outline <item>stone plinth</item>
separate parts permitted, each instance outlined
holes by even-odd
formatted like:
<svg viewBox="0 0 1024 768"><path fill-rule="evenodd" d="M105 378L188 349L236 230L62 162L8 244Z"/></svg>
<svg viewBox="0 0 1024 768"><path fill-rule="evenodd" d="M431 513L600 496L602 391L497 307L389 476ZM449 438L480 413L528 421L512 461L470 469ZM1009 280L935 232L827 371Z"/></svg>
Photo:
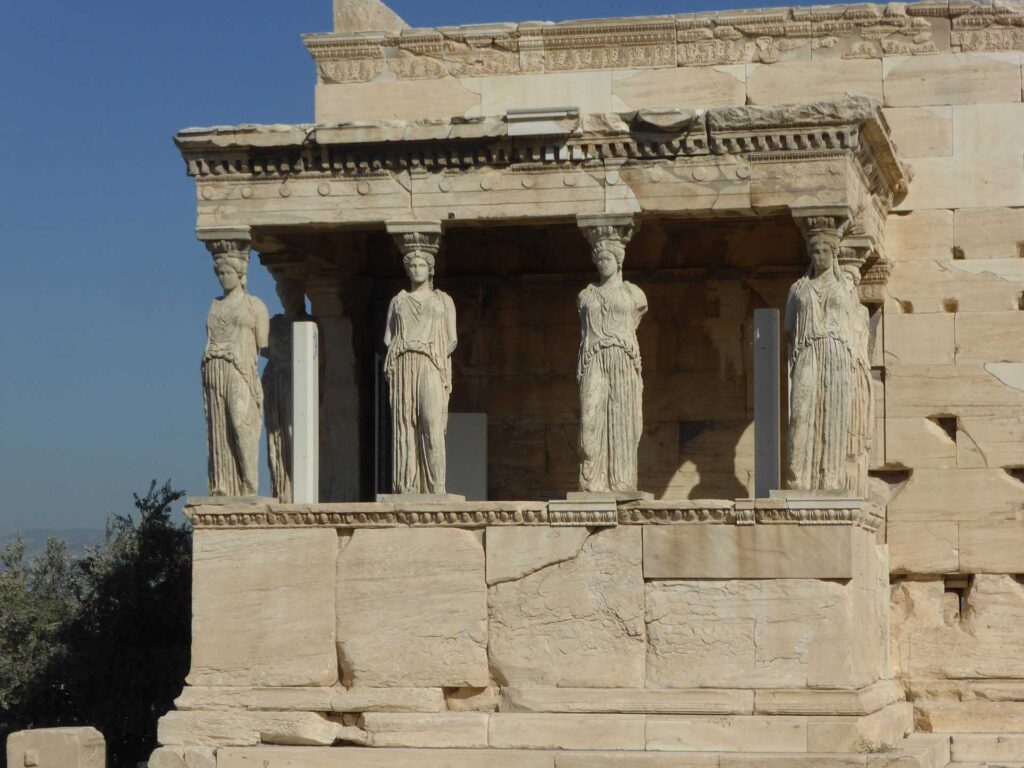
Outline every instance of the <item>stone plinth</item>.
<svg viewBox="0 0 1024 768"><path fill-rule="evenodd" d="M188 685L159 727L162 755L197 749L218 749L217 766L316 764L419 765L448 749L467 750L480 765L552 765L553 756L588 751L631 754L651 760L667 752L690 763L700 755L772 756L764 760L805 760L817 754L865 754L864 748L897 748L912 729L913 713L898 684L887 678L889 638L887 556L875 540L879 517L860 501L836 498L629 502L618 503L405 501L352 504L282 505L275 502L186 506L196 531L192 674ZM925 765L904 750L908 765Z"/></svg>
<svg viewBox="0 0 1024 768"><path fill-rule="evenodd" d="M7 767L12 768L106 768L106 746L102 734L93 727L70 727L31 730L15 732L8 737L6 747Z"/></svg>

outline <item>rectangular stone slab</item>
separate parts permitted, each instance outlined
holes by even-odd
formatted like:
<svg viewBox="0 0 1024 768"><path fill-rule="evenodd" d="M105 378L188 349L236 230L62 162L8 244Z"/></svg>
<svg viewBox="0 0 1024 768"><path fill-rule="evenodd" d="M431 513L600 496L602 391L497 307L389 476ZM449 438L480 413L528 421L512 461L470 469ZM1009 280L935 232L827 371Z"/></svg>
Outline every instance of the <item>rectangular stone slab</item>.
<svg viewBox="0 0 1024 768"><path fill-rule="evenodd" d="M497 713L490 716L489 733L490 745L497 748L515 749L643 750L645 746L646 717L642 715L544 714Z"/></svg>
<svg viewBox="0 0 1024 768"><path fill-rule="evenodd" d="M755 692L748 690L709 689L648 689L582 688L508 688L501 689L501 711L507 712L617 713L660 714L752 714Z"/></svg>
<svg viewBox="0 0 1024 768"><path fill-rule="evenodd" d="M808 728L807 717L750 716L718 717L698 716L687 717L683 716L668 717L651 716L647 718L646 739L647 749L664 751L725 752L803 752L807 750L808 738Z"/></svg>
<svg viewBox="0 0 1024 768"><path fill-rule="evenodd" d="M188 685L332 686L338 679L334 621L335 571L339 539L334 529L311 529L195 530L193 547L192 662Z"/></svg>
<svg viewBox="0 0 1024 768"><path fill-rule="evenodd" d="M487 687L490 683L487 655L488 619L483 545L472 531L435 528L431 529L357 529L338 558L337 623L338 655L346 685L375 687Z"/></svg>
<svg viewBox="0 0 1024 768"><path fill-rule="evenodd" d="M522 750L418 749L375 748L301 748L260 747L219 749L217 768L412 768L536 768L555 768L555 755L550 752Z"/></svg>
<svg viewBox="0 0 1024 768"><path fill-rule="evenodd" d="M755 525L751 526L719 525L679 525L675 526L645 526L643 530L644 579L847 579L853 577L852 536L868 534L852 526Z"/></svg>

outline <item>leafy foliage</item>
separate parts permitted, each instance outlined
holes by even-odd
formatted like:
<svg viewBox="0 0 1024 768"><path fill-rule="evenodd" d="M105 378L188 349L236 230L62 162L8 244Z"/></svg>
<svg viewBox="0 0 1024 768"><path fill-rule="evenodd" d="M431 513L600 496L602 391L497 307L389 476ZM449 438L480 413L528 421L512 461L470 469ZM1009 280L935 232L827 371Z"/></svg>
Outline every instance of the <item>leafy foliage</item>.
<svg viewBox="0 0 1024 768"><path fill-rule="evenodd" d="M24 564L24 548L18 541L0 553L0 693L0 737L16 729L91 724L105 734L111 768L133 766L147 758L154 745L156 719L170 708L188 670L190 633L191 532L170 521L171 506L185 494L153 481L146 496L133 495L137 516L110 516L105 543L80 559L67 558L62 541L50 540L45 554Z"/></svg>

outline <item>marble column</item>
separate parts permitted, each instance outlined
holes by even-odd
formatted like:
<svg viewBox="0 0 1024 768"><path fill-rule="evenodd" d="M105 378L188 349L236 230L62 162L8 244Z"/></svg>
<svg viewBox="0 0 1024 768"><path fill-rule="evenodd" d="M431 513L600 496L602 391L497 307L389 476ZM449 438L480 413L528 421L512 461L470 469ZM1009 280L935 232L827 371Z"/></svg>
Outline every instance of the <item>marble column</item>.
<svg viewBox="0 0 1024 768"><path fill-rule="evenodd" d="M360 401L352 320L343 303L344 284L340 275L332 270L320 270L310 275L306 289L319 330L323 355L322 366L320 423L320 501L325 502L360 501L361 456L360 447Z"/></svg>
<svg viewBox="0 0 1024 768"><path fill-rule="evenodd" d="M262 377L264 392L264 411L267 440L267 461L270 474L272 495L284 503L290 503L293 499L294 416L293 407L293 323L312 319L306 311L305 298L307 271L301 255L278 251L271 253L261 252L260 259L275 279L277 293L284 312L272 316L270 322L270 340L266 364Z"/></svg>

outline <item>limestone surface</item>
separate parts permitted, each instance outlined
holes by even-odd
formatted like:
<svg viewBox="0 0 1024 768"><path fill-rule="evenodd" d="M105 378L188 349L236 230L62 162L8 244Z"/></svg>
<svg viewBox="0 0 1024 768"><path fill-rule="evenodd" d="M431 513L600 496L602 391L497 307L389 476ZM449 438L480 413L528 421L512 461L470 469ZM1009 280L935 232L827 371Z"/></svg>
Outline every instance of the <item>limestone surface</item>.
<svg viewBox="0 0 1024 768"><path fill-rule="evenodd" d="M338 682L334 612L322 608L334 604L338 535L333 529L281 529L253 532L225 530L195 531L193 542L192 664L188 679L190 685L328 686Z"/></svg>
<svg viewBox="0 0 1024 768"><path fill-rule="evenodd" d="M850 687L875 682L866 670L857 670L853 657L852 615L854 591L838 582L795 579L758 581L738 580L715 582L689 581L656 581L647 583L647 686L652 687L719 687L798 688L808 686Z"/></svg>
<svg viewBox="0 0 1024 768"><path fill-rule="evenodd" d="M336 603L338 655L346 685L376 687L487 687L490 683L487 656L488 625L484 554L480 540L470 531L437 529L356 530L338 558Z"/></svg>
<svg viewBox="0 0 1024 768"><path fill-rule="evenodd" d="M106 768L106 746L102 734L93 727L67 727L18 731L10 734L7 738L6 750L7 764L10 768L19 768L33 766L37 768Z"/></svg>
<svg viewBox="0 0 1024 768"><path fill-rule="evenodd" d="M216 749L212 747L159 747L149 756L148 768L216 768Z"/></svg>
<svg viewBox="0 0 1024 768"><path fill-rule="evenodd" d="M643 591L641 532L638 528L621 527L591 534L576 558L540 570L517 580L495 585L488 590L490 621L490 665L495 678L503 685L526 686L570 686L643 687L645 636L642 607Z"/></svg>
<svg viewBox="0 0 1024 768"><path fill-rule="evenodd" d="M206 712L194 711L185 712L171 711L159 719L157 739L162 746L199 747L240 746L261 744L330 746L345 733L344 727L320 714L311 712L255 712L233 711Z"/></svg>

